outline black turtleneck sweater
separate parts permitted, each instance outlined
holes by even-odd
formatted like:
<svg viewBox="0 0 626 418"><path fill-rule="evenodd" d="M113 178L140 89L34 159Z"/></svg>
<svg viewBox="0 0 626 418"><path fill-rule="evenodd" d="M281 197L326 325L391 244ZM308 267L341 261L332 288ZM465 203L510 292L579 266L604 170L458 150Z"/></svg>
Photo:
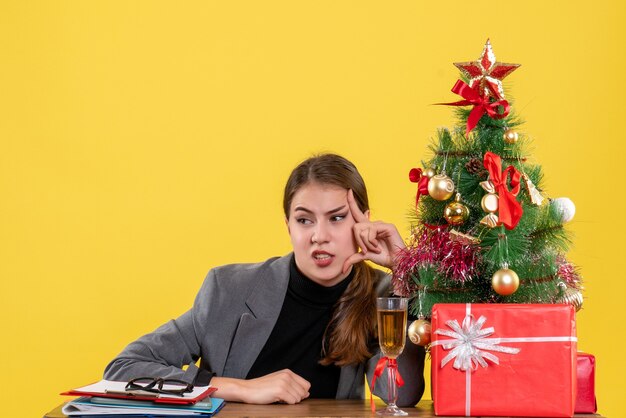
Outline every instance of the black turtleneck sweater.
<svg viewBox="0 0 626 418"><path fill-rule="evenodd" d="M324 287L310 280L297 269L293 256L290 266L290 276L287 293L277 321L272 332L248 374L246 378L257 378L276 371L288 368L311 383L310 398L335 398L339 380L340 367L334 365L326 366L320 365L323 334L331 318L334 306L353 278L354 270L343 281L332 287Z"/></svg>

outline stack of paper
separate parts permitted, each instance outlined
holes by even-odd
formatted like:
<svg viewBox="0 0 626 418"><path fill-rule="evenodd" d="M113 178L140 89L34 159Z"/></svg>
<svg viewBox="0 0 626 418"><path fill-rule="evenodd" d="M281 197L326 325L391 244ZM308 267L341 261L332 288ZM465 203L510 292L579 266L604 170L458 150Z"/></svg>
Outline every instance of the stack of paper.
<svg viewBox="0 0 626 418"><path fill-rule="evenodd" d="M157 416L178 417L210 417L220 409L224 403L223 399L213 398L208 398L204 401L188 405L176 405L160 404L148 401L126 400L110 398L90 397L81 397L67 403L61 411L66 415L74 417L79 416L115 416L119 415L130 416L148 416L153 417Z"/></svg>
<svg viewBox="0 0 626 418"><path fill-rule="evenodd" d="M197 387L190 393L186 393L182 396L138 391L125 391L126 382L118 382L103 380L102 381L66 392L61 395L72 395L80 397L69 402L63 407L62 412L66 415L73 417L87 416L112 417L126 416L131 417L209 417L217 413L224 403L223 399L209 397L216 389L209 386Z"/></svg>

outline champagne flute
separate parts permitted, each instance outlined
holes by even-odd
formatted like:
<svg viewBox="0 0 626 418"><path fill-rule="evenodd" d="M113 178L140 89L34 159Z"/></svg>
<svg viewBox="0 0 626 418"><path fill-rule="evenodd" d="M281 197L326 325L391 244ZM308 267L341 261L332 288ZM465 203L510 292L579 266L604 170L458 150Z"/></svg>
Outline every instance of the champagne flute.
<svg viewBox="0 0 626 418"><path fill-rule="evenodd" d="M405 343L407 323L407 309L408 299L396 297L381 297L377 299L377 312L378 334L380 348L383 355L394 361L402 353ZM398 395L397 391L396 378L397 368L388 364L387 370L388 380L388 389L387 408L377 411L377 415L390 416L406 416L408 414L397 407L396 403Z"/></svg>

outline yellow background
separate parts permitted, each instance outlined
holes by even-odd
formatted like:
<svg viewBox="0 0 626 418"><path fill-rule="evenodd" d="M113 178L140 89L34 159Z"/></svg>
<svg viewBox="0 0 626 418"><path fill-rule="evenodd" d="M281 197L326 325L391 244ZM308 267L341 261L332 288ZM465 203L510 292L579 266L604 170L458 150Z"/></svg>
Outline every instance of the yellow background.
<svg viewBox="0 0 626 418"><path fill-rule="evenodd" d="M547 195L571 197L578 211L570 226L577 237L569 258L582 267L586 285L584 309L578 314L579 348L597 356L597 390L600 412L615 418L623 413L624 373L623 361L625 289L623 260L624 238L624 89L625 5L619 0L554 2L358 1L97 1L3 1L0 5L0 262L2 327L0 392L5 416L38 417L63 401L58 392L100 379L104 367L127 343L188 309L209 267L231 262L260 261L291 249L281 213L281 191L291 167L315 151L335 151L355 161L369 185L373 217L395 223L408 236L407 212L413 201L416 186L408 181L407 172L428 157L427 147L437 128L455 122L451 109L430 104L458 99L449 91L459 75L452 62L475 60L489 36L499 61L521 63L522 67L507 78L507 91L515 100L514 108L527 122L522 129L534 138L533 159L544 167Z"/></svg>

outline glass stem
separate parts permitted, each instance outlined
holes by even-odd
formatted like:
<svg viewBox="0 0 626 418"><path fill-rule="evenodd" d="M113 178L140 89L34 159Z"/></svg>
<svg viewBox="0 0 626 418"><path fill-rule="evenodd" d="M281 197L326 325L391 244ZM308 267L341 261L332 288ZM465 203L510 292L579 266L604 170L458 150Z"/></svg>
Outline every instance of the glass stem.
<svg viewBox="0 0 626 418"><path fill-rule="evenodd" d="M396 376L397 370L395 367L388 367L388 406L396 406L397 396Z"/></svg>

